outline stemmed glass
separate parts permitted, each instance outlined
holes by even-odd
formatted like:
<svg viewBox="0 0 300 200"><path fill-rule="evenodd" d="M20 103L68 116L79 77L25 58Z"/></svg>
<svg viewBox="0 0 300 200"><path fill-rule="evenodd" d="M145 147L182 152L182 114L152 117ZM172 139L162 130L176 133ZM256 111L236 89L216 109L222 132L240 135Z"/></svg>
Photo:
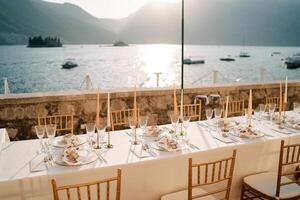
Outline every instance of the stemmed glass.
<svg viewBox="0 0 300 200"><path fill-rule="evenodd" d="M176 135L178 123L179 123L179 116L177 114L173 113L169 115L171 122L172 125L174 130L174 134Z"/></svg>
<svg viewBox="0 0 300 200"><path fill-rule="evenodd" d="M269 108L269 110L271 125L273 121L273 116L276 108L276 104L269 104L268 106Z"/></svg>
<svg viewBox="0 0 300 200"><path fill-rule="evenodd" d="M129 117L128 119L129 127L131 128L132 132L131 136L132 138L131 140L132 144L137 145L138 143L137 135L136 132L136 128L137 126L136 121L134 117Z"/></svg>
<svg viewBox="0 0 300 200"><path fill-rule="evenodd" d="M265 112L266 106L265 104L259 104L259 117L261 122L262 118L262 117Z"/></svg>
<svg viewBox="0 0 300 200"><path fill-rule="evenodd" d="M300 103L298 102L294 102L293 105L293 110L297 116L300 112Z"/></svg>
<svg viewBox="0 0 300 200"><path fill-rule="evenodd" d="M45 133L45 126L41 125L39 125L35 126L35 128L36 134L39 139L41 147L41 151L40 149L39 153L43 153L44 152L44 148L43 141L42 141L44 137Z"/></svg>
<svg viewBox="0 0 300 200"><path fill-rule="evenodd" d="M56 124L48 124L50 125L46 125L46 132L48 139L50 149L51 149L52 143L56 133L56 126L57 128ZM52 153L50 152L49 152L50 154Z"/></svg>
<svg viewBox="0 0 300 200"><path fill-rule="evenodd" d="M148 116L140 116L139 119L139 125L142 130L142 135L145 134L148 121Z"/></svg>
<svg viewBox="0 0 300 200"><path fill-rule="evenodd" d="M214 108L214 112L216 121L216 128L218 131L218 127L219 121L221 118L222 113L222 109L220 108Z"/></svg>
<svg viewBox="0 0 300 200"><path fill-rule="evenodd" d="M191 117L187 116L184 116L182 119L182 123L184 130L185 144L188 145L188 141L187 132L188 134L187 130L189 126Z"/></svg>
<svg viewBox="0 0 300 200"><path fill-rule="evenodd" d="M97 132L97 141L96 148L101 148L99 144L101 144L105 143L104 140L106 133L107 124L106 121L103 121L99 123L100 124L96 126Z"/></svg>
<svg viewBox="0 0 300 200"><path fill-rule="evenodd" d="M210 122L211 118L212 120L213 113L213 109L211 108L206 108L205 110L206 118L208 122L209 129L209 133L211 131Z"/></svg>
<svg viewBox="0 0 300 200"><path fill-rule="evenodd" d="M86 135L87 133L90 148L92 149L92 148L93 144L92 146L93 137L95 133L95 127L96 129L95 123L91 122L90 123L86 123Z"/></svg>

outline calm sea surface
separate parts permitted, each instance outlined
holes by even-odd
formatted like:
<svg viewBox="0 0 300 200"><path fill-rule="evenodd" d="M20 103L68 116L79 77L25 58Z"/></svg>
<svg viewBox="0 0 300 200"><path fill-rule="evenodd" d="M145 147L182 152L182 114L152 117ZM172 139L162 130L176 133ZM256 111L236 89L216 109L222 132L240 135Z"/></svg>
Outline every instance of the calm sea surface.
<svg viewBox="0 0 300 200"><path fill-rule="evenodd" d="M131 87L135 84L145 87L156 87L156 77L153 73L161 72L160 81L160 86L169 86L176 82L179 86L180 82L180 61L181 49L179 45L134 45L127 47L114 47L94 45L66 45L62 48L41 48L33 49L22 46L0 46L0 92L3 93L3 79L7 76L11 92L16 93L50 91L80 89L85 76L89 74L95 88L109 89L118 88ZM213 77L212 70L218 70L217 82L221 83L242 82L256 82L260 80L261 68L267 69L264 76L264 80L283 80L287 74L290 80L300 79L300 69L294 70L285 70L283 59L300 51L300 47L261 47L221 46L185 46L185 56L194 59L205 59L205 64L185 66L185 85L198 85L212 83ZM65 59L74 59L80 66L72 69L62 69L61 66ZM237 60L234 62L223 62L218 59L222 57L227 57L229 54ZM249 58L241 58L237 57L241 51L246 51L252 56ZM271 56L271 53L276 51L282 54Z"/></svg>

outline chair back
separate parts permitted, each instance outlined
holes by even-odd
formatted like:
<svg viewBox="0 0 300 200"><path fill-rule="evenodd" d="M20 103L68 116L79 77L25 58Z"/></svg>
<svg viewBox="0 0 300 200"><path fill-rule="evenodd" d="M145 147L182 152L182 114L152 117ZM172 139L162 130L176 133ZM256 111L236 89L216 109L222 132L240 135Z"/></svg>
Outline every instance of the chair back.
<svg viewBox="0 0 300 200"><path fill-rule="evenodd" d="M64 193L67 197L68 200L71 200L71 192L75 192L78 200L84 199L88 199L89 200L93 199L101 200L101 198L102 197L106 197L102 199L109 200L113 196L113 192L115 193L115 200L120 200L121 190L121 169L117 169L117 176L97 181L87 183L83 183L71 185L61 186L58 187L56 183L55 179L52 179L52 185L54 200L59 200L59 194L60 194ZM111 182L116 182L116 190L112 191L111 186ZM94 194L92 191L93 188L97 190L96 195L92 195ZM101 189L101 185L105 187L105 191L103 187ZM81 192L86 189L86 192Z"/></svg>
<svg viewBox="0 0 300 200"><path fill-rule="evenodd" d="M111 127L113 131L117 128L115 127L129 127L128 120L129 117L133 117L134 115L134 109L123 109L125 110L121 110L111 111ZM139 118L139 109L137 109L137 121Z"/></svg>
<svg viewBox="0 0 300 200"><path fill-rule="evenodd" d="M201 119L201 100L199 103L193 104L187 104L183 105L183 116L187 116L191 118L191 120L195 120L200 121ZM181 107L180 105L176 106L178 107L179 112L181 112Z"/></svg>
<svg viewBox="0 0 300 200"><path fill-rule="evenodd" d="M228 117L233 116L240 116L244 114L245 104L244 105L244 100L229 100L228 105L228 111L227 115ZM223 115L225 114L226 104L225 100L224 102L223 100L222 103Z"/></svg>
<svg viewBox="0 0 300 200"><path fill-rule="evenodd" d="M266 97L265 102L266 106L268 106L270 104L275 104L276 106L276 110L278 110L280 101L280 98L278 97Z"/></svg>
<svg viewBox="0 0 300 200"><path fill-rule="evenodd" d="M74 116L72 115L53 115L55 116L50 116L42 117L38 116L38 125L44 125L55 124L58 126L56 127L58 132L65 132L70 131L73 135L73 129L74 123L73 125Z"/></svg>
<svg viewBox="0 0 300 200"><path fill-rule="evenodd" d="M300 169L297 170L296 166L294 165L299 165L300 161L300 143L298 144L286 145L284 144L284 140L281 140L281 144L280 151L279 159L278 174L277 179L276 196L279 197L281 188L283 186L294 184L300 184L300 179L291 180L287 182L282 182L281 179L284 176L294 176L298 173L300 173ZM300 195L297 196L290 199L300 199Z"/></svg>
<svg viewBox="0 0 300 200"><path fill-rule="evenodd" d="M197 163L193 164L191 158L189 159L188 182L188 200L196 199L205 197L216 194L225 193L223 200L229 200L230 191L231 187L234 168L236 156L236 150L233 150L232 156L228 158L206 163ZM203 186L211 185L214 186L222 182L226 185L220 189L218 189L202 194L197 195L193 195L193 189ZM193 176L195 170L196 172L196 183L193 182Z"/></svg>

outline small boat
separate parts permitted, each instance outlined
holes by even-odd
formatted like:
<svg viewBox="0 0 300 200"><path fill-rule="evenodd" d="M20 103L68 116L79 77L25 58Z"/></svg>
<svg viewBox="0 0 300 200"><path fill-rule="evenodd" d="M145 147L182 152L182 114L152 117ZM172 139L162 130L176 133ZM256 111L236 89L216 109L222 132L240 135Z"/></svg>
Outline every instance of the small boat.
<svg viewBox="0 0 300 200"><path fill-rule="evenodd" d="M229 62L235 61L235 59L233 58L230 57L232 56L229 56L225 58L220 58L220 61L224 61Z"/></svg>
<svg viewBox="0 0 300 200"><path fill-rule="evenodd" d="M118 47L128 46L128 44L122 41L118 40L119 41L115 41L113 44L113 46Z"/></svg>
<svg viewBox="0 0 300 200"><path fill-rule="evenodd" d="M295 69L300 68L300 54L298 53L296 54L295 54L291 57L287 57L285 60L285 62L287 69Z"/></svg>
<svg viewBox="0 0 300 200"><path fill-rule="evenodd" d="M66 61L61 65L63 69L70 69L78 66L78 64L73 61L69 60Z"/></svg>
<svg viewBox="0 0 300 200"><path fill-rule="evenodd" d="M244 58L249 58L250 56L250 54L246 52L241 52L239 55L239 57Z"/></svg>
<svg viewBox="0 0 300 200"><path fill-rule="evenodd" d="M185 59L184 59L183 63L188 65L197 64L205 64L205 60L193 60L189 58Z"/></svg>
<svg viewBox="0 0 300 200"><path fill-rule="evenodd" d="M277 55L280 55L282 53L280 52L273 52L272 51L271 56Z"/></svg>

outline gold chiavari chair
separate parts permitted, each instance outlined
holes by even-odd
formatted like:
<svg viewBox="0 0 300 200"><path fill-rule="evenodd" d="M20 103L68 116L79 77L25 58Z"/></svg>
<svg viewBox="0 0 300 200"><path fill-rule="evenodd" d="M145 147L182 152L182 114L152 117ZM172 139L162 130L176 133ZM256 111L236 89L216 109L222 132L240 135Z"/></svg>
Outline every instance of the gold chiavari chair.
<svg viewBox="0 0 300 200"><path fill-rule="evenodd" d="M229 100L228 105L228 111L227 115L228 117L233 116L239 116L244 114L245 104L244 105L244 100ZM223 101L221 103L223 111L223 116L225 113L226 103L227 102Z"/></svg>
<svg viewBox="0 0 300 200"><path fill-rule="evenodd" d="M111 127L113 131L117 128L115 127L129 127L128 120L129 117L133 117L134 115L134 109L123 109L125 110L121 110L111 111ZM139 118L139 109L137 109L137 121Z"/></svg>
<svg viewBox="0 0 300 200"><path fill-rule="evenodd" d="M265 103L267 107L269 104L275 104L276 106L276 110L278 110L279 109L280 99L279 97L266 97L265 99Z"/></svg>
<svg viewBox="0 0 300 200"><path fill-rule="evenodd" d="M281 143L280 151L278 168L278 172L266 172L252 175L248 176L243 179L242 188L241 199L266 199L275 200L279 199L286 200L300 200L300 180L293 179L293 175L294 175L300 172L300 170L295 169L295 165L300 164L300 144L284 145L284 140L282 140Z"/></svg>
<svg viewBox="0 0 300 200"><path fill-rule="evenodd" d="M233 175L235 162L236 158L236 150L234 150L231 157L211 162L205 163L193 163L191 158L189 158L188 177L188 190L184 190L166 195L161 198L161 200L190 200L194 199L199 200L217 200L215 199L229 200L230 193ZM207 191L199 187L210 187L211 191ZM193 177L194 172L196 172L197 177Z"/></svg>
<svg viewBox="0 0 300 200"><path fill-rule="evenodd" d="M201 119L201 100L200 103L194 104L187 104L183 105L183 116L186 116L191 117L191 120L195 120L200 121ZM181 106L180 105L177 106L180 113L181 110Z"/></svg>
<svg viewBox="0 0 300 200"><path fill-rule="evenodd" d="M116 181L115 200L120 200L121 194L121 169L117 169L117 176L97 181L87 183L83 183L71 185L61 186L58 187L55 180L53 179L51 180L52 184L53 194L54 200L59 200L59 194L66 194L68 200L71 200L71 193L74 192L77 194L73 195L78 197L75 199L82 200L80 199L96 200L94 199L101 200L101 196L102 197L106 197L102 199L109 200L114 196L113 192L111 188L111 183ZM83 195L82 193L82 189L83 190L86 189L86 193L85 191ZM104 185L105 189L103 187L101 191L101 185ZM92 190L93 189L97 189L95 193ZM98 195L93 195L96 193Z"/></svg>
<svg viewBox="0 0 300 200"><path fill-rule="evenodd" d="M50 116L42 117L38 116L38 125L42 125L55 124L57 125L57 131L60 132L70 132L73 134L74 121L74 116L72 115L52 115L54 116Z"/></svg>

